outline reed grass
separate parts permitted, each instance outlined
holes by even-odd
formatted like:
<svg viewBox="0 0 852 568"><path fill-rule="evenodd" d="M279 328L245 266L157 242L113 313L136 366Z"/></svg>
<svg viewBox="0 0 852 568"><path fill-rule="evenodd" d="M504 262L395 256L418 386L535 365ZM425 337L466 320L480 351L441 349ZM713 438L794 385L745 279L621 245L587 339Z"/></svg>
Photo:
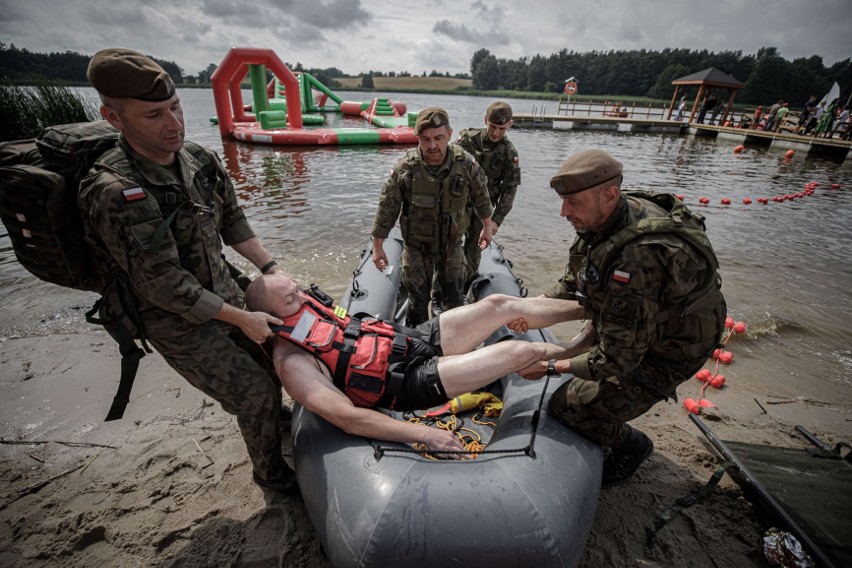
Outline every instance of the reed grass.
<svg viewBox="0 0 852 568"><path fill-rule="evenodd" d="M37 136L43 128L59 124L90 121L98 119L99 115L97 106L66 86L59 84L46 84L29 87L12 85L0 78L0 141L23 139Z"/></svg>

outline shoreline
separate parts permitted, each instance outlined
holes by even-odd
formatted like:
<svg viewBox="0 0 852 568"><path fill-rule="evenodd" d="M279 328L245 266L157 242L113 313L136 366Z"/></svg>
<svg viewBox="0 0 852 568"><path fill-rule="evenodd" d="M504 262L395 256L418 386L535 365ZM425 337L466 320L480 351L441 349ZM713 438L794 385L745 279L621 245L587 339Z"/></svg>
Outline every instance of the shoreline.
<svg viewBox="0 0 852 568"><path fill-rule="evenodd" d="M208 565L261 566L330 566L301 499L265 493L251 481L251 468L234 419L172 371L156 353L143 358L125 418L109 423L102 422L117 385L119 358L115 345L101 329L78 334L6 339L3 343L1 382L7 394L0 403L3 441L52 442L33 444L0 444L0 479L4 480L0 518L3 534L0 561L4 566L167 566ZM645 531L664 508L707 482L719 461L698 429L690 423L680 403L661 403L633 423L654 439L656 451L629 482L603 490L582 562L582 568L634 566L767 566L760 549L760 539L768 526L728 475L704 502L679 513L657 533L652 549L647 547ZM717 420L704 420L720 438L804 448L809 444L792 430L799 421L830 446L841 439L849 419L838 413L826 428L807 423L808 415L825 414L825 407L796 403L764 406L768 413L761 412L748 389L732 389L713 398L721 406ZM692 379L679 388L680 399L694 395ZM289 437L285 437L283 453L292 464Z"/></svg>

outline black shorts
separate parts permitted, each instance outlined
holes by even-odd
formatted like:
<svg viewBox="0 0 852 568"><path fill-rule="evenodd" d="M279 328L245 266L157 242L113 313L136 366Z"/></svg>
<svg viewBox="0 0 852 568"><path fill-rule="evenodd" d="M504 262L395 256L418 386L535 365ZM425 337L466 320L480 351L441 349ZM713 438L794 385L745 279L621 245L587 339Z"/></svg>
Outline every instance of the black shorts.
<svg viewBox="0 0 852 568"><path fill-rule="evenodd" d="M419 338L414 334L403 372L404 376L401 389L396 395L393 403L389 405L393 410L402 411L421 410L444 404L449 400L440 379L437 368L438 357L442 355L440 343L439 315L417 326L414 331L419 334Z"/></svg>

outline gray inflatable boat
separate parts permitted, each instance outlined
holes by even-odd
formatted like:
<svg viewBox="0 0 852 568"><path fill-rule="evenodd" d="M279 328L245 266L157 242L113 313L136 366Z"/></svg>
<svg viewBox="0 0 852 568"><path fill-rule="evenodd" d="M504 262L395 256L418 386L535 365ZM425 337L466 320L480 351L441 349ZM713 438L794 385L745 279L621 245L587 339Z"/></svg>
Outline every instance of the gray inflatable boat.
<svg viewBox="0 0 852 568"><path fill-rule="evenodd" d="M597 506L603 457L599 447L553 420L546 412L548 396L569 377L527 382L514 373L496 383L505 404L484 453L471 460L433 460L411 451L411 446L350 436L298 404L294 412L292 431L293 453L298 481L307 509L331 563L337 567L441 566L488 567L571 567L579 565ZM396 237L385 240L385 250L393 266L382 274L373 265L368 246L342 303L353 314L364 312L391 320L398 313L399 261L403 244ZM476 299L495 293L526 295L499 246L494 243L482 255L479 277L472 288ZM548 330L532 330L520 337L533 341L554 341ZM488 339L486 343L507 339L512 333L507 328Z"/></svg>

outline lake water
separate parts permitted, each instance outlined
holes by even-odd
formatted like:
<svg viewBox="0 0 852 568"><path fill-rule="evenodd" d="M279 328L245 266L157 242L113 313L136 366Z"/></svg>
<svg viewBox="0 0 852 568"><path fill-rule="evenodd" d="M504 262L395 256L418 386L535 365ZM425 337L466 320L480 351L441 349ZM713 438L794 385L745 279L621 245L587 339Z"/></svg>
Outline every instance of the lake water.
<svg viewBox="0 0 852 568"><path fill-rule="evenodd" d="M723 291L733 318L748 323L748 332L727 344L735 354L735 363L724 370L730 388L783 397L802 396L830 403L826 420L848 431L852 389L852 252L852 166L796 156L786 161L783 150L750 149L735 155L734 143L673 135L537 130L513 129L509 133L521 157L522 181L516 204L496 238L533 295L550 286L563 272L574 230L559 214L560 201L547 183L567 155L582 149L600 146L624 162L625 187L684 194L686 203L703 214L723 271ZM187 138L215 149L224 159L252 225L274 257L303 283L315 282L339 299L367 242L380 188L405 148L392 145L302 148L252 146L222 139L208 119L215 114L211 91L189 89L181 91L187 123ZM96 296L43 283L27 273L15 260L8 237L2 236L0 248L0 338L80 332L88 327L81 314ZM487 98L390 93L391 100L405 102L411 111L438 104L447 109L457 134L461 128L481 126ZM811 181L821 184L812 196L775 204L771 197L799 192ZM331 126L365 127L363 120L327 115ZM517 112L531 112L541 101L508 99ZM368 93L340 92L344 100L360 101L373 98ZM557 335L570 336L577 327L558 328ZM699 206L699 197L708 197L711 205ZM771 198L768 205L757 204L758 197ZM723 196L731 199L731 206L720 206ZM752 198L753 205L742 205L744 197Z"/></svg>

